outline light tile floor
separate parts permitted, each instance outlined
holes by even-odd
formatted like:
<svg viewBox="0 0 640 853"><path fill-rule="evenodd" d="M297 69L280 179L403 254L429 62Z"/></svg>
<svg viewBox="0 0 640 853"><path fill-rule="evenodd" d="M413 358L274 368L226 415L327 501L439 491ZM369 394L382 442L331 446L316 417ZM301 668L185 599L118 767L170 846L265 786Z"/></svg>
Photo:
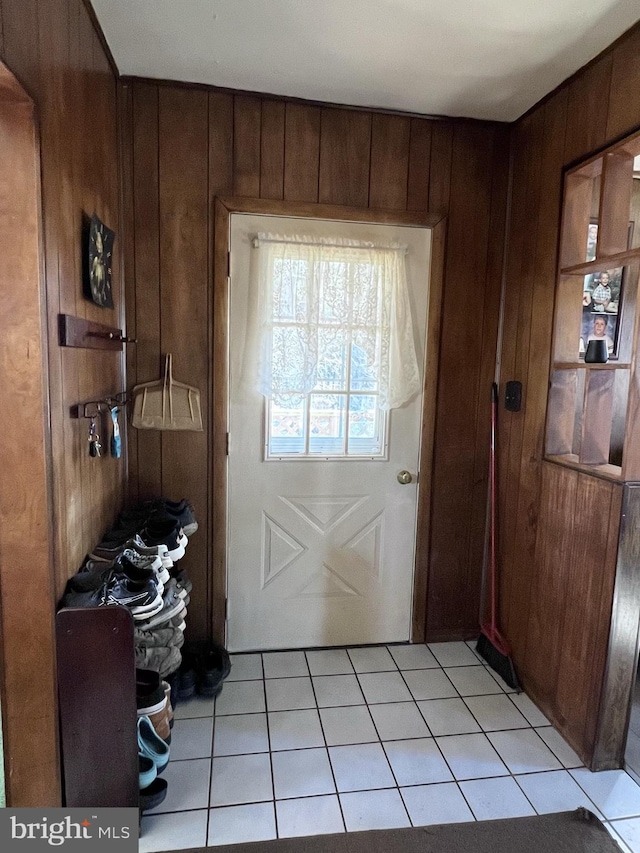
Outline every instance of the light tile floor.
<svg viewBox="0 0 640 853"><path fill-rule="evenodd" d="M178 705L171 747L171 760L164 776L170 784L166 801L143 818L140 853L325 833L505 818L569 810L584 806L600 817L625 853L640 853L640 787L623 770L592 774L526 695L514 693L474 652L474 643L451 643L240 655L232 656L232 671L217 702L199 697Z"/></svg>

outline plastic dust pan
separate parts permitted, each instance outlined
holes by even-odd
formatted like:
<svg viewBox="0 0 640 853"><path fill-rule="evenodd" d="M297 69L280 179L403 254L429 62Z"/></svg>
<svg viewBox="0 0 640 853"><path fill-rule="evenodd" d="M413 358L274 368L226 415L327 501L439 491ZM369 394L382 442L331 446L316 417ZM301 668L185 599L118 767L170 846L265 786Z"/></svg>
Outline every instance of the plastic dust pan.
<svg viewBox="0 0 640 853"><path fill-rule="evenodd" d="M184 430L203 431L200 400L200 391L196 388L173 379L172 368L172 354L166 354L164 378L135 386L132 392L133 404L131 423L136 429L147 429L177 431Z"/></svg>

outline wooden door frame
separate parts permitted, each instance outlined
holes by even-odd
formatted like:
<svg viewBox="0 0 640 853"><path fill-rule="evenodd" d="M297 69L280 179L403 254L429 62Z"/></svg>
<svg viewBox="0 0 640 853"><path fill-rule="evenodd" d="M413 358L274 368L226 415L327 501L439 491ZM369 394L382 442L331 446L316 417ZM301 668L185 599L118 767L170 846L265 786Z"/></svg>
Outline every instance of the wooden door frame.
<svg viewBox="0 0 640 853"><path fill-rule="evenodd" d="M0 526L0 679L7 806L20 807L60 806L61 788L58 734L54 625L56 603L52 539L52 482L49 414L48 351L41 195L39 129L35 104L5 64L0 62L0 108L11 165L4 175L3 232L5 243L0 261L0 277L3 281L3 323L0 338L0 380L5 388L12 388L11 404L0 417L0 438L4 446L0 502L1 517L9 522Z"/></svg>
<svg viewBox="0 0 640 853"><path fill-rule="evenodd" d="M427 591L429 560L434 444L439 363L446 221L443 215L417 212L394 211L301 202L291 202L251 198L217 197L214 201L213 260L213 285L209 315L211 319L210 361L212 365L210 394L211 442L209 487L210 527L213 533L211 587L211 607L214 640L221 642L225 640L227 584L227 459L229 354L228 349L230 221L232 214L249 214L429 228L432 234L425 362L430 368L424 376L420 457L420 486L418 494L416 546L414 571L411 642L424 642L426 637Z"/></svg>

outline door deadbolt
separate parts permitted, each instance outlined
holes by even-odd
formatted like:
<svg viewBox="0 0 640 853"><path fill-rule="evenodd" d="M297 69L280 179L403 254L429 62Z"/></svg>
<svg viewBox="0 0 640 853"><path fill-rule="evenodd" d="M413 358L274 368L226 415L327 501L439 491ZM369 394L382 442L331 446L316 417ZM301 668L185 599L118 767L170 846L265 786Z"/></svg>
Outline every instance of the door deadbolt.
<svg viewBox="0 0 640 853"><path fill-rule="evenodd" d="M405 485L410 484L413 478L411 473L406 470L401 470L397 475L397 479L400 484Z"/></svg>

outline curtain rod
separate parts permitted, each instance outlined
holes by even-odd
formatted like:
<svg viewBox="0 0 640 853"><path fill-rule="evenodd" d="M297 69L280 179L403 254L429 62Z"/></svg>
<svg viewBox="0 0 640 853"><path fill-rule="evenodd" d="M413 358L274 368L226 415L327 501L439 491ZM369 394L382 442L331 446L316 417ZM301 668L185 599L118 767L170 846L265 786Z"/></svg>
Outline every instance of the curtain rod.
<svg viewBox="0 0 640 853"><path fill-rule="evenodd" d="M336 243L320 241L289 240L281 238L262 238L254 237L252 243L254 248L258 248L261 243L279 243L287 245L314 246L325 246L333 248L346 248L379 249L407 253L409 247L405 244L400 244L395 246L373 243L369 241L360 241L364 244L360 246L355 246L342 243Z"/></svg>

